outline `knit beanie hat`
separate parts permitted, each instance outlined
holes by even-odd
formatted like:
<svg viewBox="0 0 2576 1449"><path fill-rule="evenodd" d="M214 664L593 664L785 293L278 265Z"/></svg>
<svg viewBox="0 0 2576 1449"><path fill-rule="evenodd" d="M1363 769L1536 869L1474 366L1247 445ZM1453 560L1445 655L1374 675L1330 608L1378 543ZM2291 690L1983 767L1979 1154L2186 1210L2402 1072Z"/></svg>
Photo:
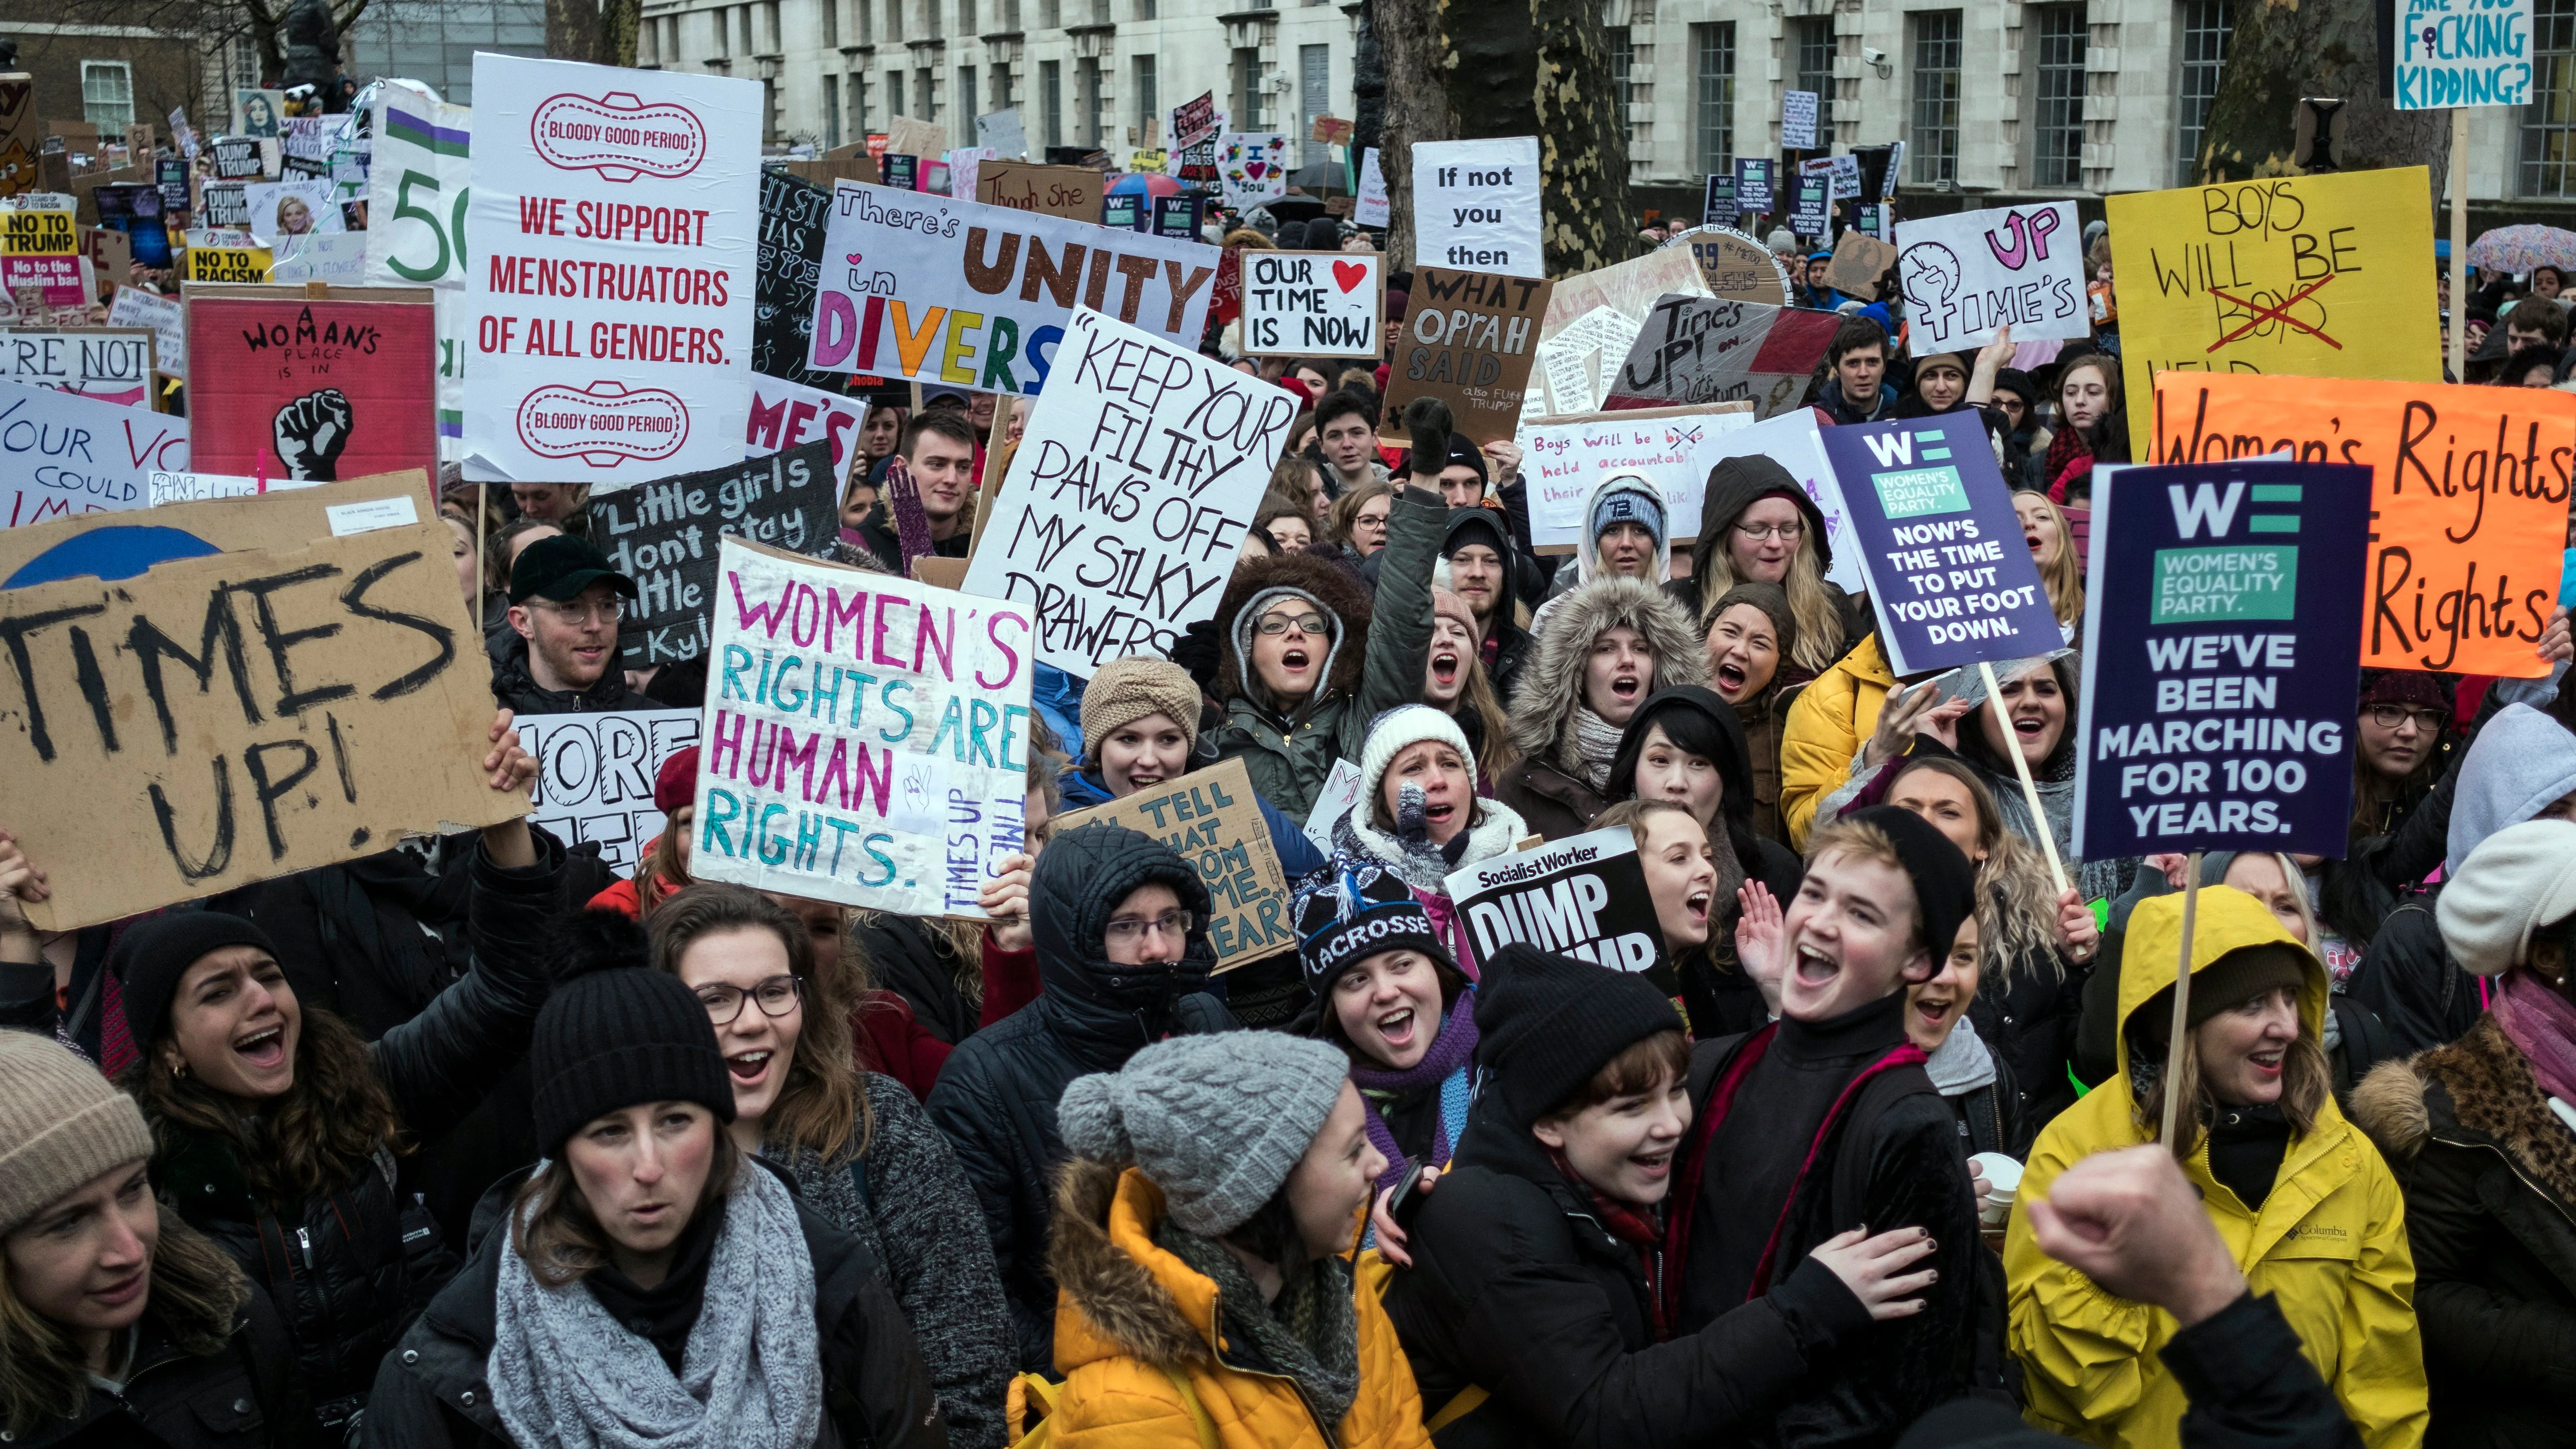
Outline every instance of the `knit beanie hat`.
<svg viewBox="0 0 2576 1449"><path fill-rule="evenodd" d="M1095 758L1102 739L1123 726L1158 713L1171 717L1194 748L1199 728L1201 691L1185 669L1164 659L1142 656L1115 658L1099 668L1082 693L1079 716L1086 758Z"/></svg>
<svg viewBox="0 0 2576 1449"><path fill-rule="evenodd" d="M1240 1030L1165 1039L1140 1049L1118 1072L1078 1076L1061 1094L1057 1111L1060 1136L1074 1155L1115 1163L1132 1162L1163 1191L1170 1216L1181 1228L1203 1237L1221 1237L1246 1221L1276 1194L1332 1112L1349 1071L1345 1054L1324 1042L1267 1031Z"/></svg>
<svg viewBox="0 0 2576 1449"><path fill-rule="evenodd" d="M1365 816L1372 809L1385 774L1398 754L1410 745L1427 741L1445 742L1456 749L1466 767L1471 793L1478 785L1475 756L1457 722L1447 713L1427 705L1411 704L1388 709L1374 718L1365 737L1359 765L1362 791L1353 808Z"/></svg>
<svg viewBox="0 0 2576 1449"><path fill-rule="evenodd" d="M2026 409L2036 404L2042 394L2028 372L2017 368L2003 368L1998 370L1993 387L1994 392L2010 392L2021 398Z"/></svg>
<svg viewBox="0 0 2576 1449"><path fill-rule="evenodd" d="M262 929L246 918L209 910L174 910L136 922L125 931L109 956L108 967L119 983L128 1030L136 1047L147 1052L161 1035L177 985L190 966L209 953L230 946L251 946L276 957L275 945Z"/></svg>
<svg viewBox="0 0 2576 1449"><path fill-rule="evenodd" d="M1927 947L1935 963L1945 957L1953 944L1958 925L1973 914L1975 899L1975 869L1956 845L1925 819L1899 806L1880 805L1849 813L1842 820L1874 826L1891 839L1914 888Z"/></svg>
<svg viewBox="0 0 2576 1449"><path fill-rule="evenodd" d="M2375 704L2393 703L2437 710L2449 716L2457 712L2451 676L2415 670L2364 670L2357 705L2365 709Z"/></svg>
<svg viewBox="0 0 2576 1449"><path fill-rule="evenodd" d="M54 1040L29 1032L0 1029L0 1237L16 1231L49 1204L104 1173L151 1156L155 1144L136 1102L110 1084L94 1066Z"/></svg>
<svg viewBox="0 0 2576 1449"><path fill-rule="evenodd" d="M1926 372L1938 364L1967 376L1971 369L1964 354L1952 352L1933 352L1924 355L1916 360L1913 371L1914 378L1919 382Z"/></svg>
<svg viewBox="0 0 2576 1449"><path fill-rule="evenodd" d="M1684 1026L1670 999L1642 974L1606 970L1592 963L1517 942L1502 947L1482 963L1475 1012L1479 1040L1475 1056L1482 1101L1491 1100L1504 1121L1523 1129L1567 1100L1609 1061L1638 1040Z"/></svg>
<svg viewBox="0 0 2576 1449"><path fill-rule="evenodd" d="M684 1100L706 1106L723 1123L736 1117L731 1082L704 1004L678 977L644 968L643 929L614 912L588 911L577 922L595 938L571 950L586 957L573 967L581 972L557 983L535 1021L529 1048L533 1124L540 1154L558 1156L566 1138L597 1117L638 1104ZM595 918L617 915L619 924Z"/></svg>
<svg viewBox="0 0 2576 1449"><path fill-rule="evenodd" d="M1308 989L1320 1000L1345 968L1380 953L1406 949L1420 951L1442 966L1455 967L1448 951L1441 943L1427 911L1402 879L1374 864L1337 861L1338 869L1316 874L1295 894L1292 909Z"/></svg>
<svg viewBox="0 0 2576 1449"><path fill-rule="evenodd" d="M1452 432L1448 437L1448 446L1442 467L1463 466L1473 468L1480 480L1490 481L1490 473L1485 456L1472 439L1463 434Z"/></svg>
<svg viewBox="0 0 2576 1449"><path fill-rule="evenodd" d="M1667 538L1665 515L1661 502L1637 474L1618 475L1596 495L1589 523L1589 538L1596 541L1613 523L1635 523L1643 525L1652 537L1658 550L1662 548ZM1623 486L1620 478L1637 479L1636 484Z"/></svg>
<svg viewBox="0 0 2576 1449"><path fill-rule="evenodd" d="M2213 1017L2268 991L2285 988L2296 992L2304 985L2309 957L2304 948L2279 942L2267 942L2231 951L2193 973L2186 1015L2188 1028L2194 1028ZM2132 1012L2133 1032L2160 1049L2170 1042L2172 989L2169 985Z"/></svg>
<svg viewBox="0 0 2576 1449"><path fill-rule="evenodd" d="M1434 588L1431 613L1435 619L1448 618L1462 625L1472 638L1477 635L1478 628L1471 608L1460 595L1447 588Z"/></svg>
<svg viewBox="0 0 2576 1449"><path fill-rule="evenodd" d="M2446 947L2464 969L2478 976L2496 976L2527 960L2532 939L2540 929L2576 914L2576 822L2535 819L2500 830L2477 845L2436 897L2436 918Z"/></svg>
<svg viewBox="0 0 2576 1449"><path fill-rule="evenodd" d="M692 745L671 756L658 772L653 792L654 806L666 817L693 803L700 767L700 746Z"/></svg>

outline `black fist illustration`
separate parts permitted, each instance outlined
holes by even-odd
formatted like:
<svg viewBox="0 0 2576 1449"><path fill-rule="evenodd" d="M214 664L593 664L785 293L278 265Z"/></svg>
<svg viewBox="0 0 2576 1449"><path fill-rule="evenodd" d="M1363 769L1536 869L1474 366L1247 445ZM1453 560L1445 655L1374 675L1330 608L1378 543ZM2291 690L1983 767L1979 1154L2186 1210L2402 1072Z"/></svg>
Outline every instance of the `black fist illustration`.
<svg viewBox="0 0 2576 1449"><path fill-rule="evenodd" d="M289 477L301 480L337 481L337 461L350 436L354 413L348 399L338 389L324 388L288 403L277 412L273 427L278 456Z"/></svg>

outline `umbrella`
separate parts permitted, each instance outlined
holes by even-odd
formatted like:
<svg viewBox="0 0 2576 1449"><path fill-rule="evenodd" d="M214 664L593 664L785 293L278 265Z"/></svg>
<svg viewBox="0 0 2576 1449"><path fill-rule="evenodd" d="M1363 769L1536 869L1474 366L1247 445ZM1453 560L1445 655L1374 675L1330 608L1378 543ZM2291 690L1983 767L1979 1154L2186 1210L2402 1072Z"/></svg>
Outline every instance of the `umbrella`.
<svg viewBox="0 0 2576 1449"><path fill-rule="evenodd" d="M1349 177L1342 164L1329 161L1320 161L1306 166L1291 173L1288 179L1290 184L1314 190L1350 190Z"/></svg>
<svg viewBox="0 0 2576 1449"><path fill-rule="evenodd" d="M2493 229L2479 236L2469 247L2466 263L2481 270L2523 274L2538 266L2551 266L2563 272L2576 271L2576 232L2539 224L2522 224Z"/></svg>
<svg viewBox="0 0 2576 1449"><path fill-rule="evenodd" d="M1182 190L1181 184L1169 175L1158 173L1130 173L1118 177L1109 188L1109 193L1115 195L1140 194L1151 197L1177 196Z"/></svg>

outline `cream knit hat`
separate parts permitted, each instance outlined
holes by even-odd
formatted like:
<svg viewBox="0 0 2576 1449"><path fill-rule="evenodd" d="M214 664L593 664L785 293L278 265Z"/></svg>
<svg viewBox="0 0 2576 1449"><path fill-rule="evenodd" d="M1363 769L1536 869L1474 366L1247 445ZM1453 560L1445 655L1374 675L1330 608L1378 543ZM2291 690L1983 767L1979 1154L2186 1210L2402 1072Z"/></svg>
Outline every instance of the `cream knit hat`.
<svg viewBox="0 0 2576 1449"><path fill-rule="evenodd" d="M1176 723L1194 749L1200 722L1201 691L1183 667L1159 658L1132 656L1112 660L1102 666L1085 687L1079 708L1086 758L1096 758L1100 742L1112 732L1132 722L1161 712Z"/></svg>
<svg viewBox="0 0 2576 1449"><path fill-rule="evenodd" d="M2461 966L2475 976L2497 976L2526 960L2535 931L2576 913L2576 823L2553 819L2529 821L2491 834L2471 851L2437 896L2435 913L2444 942Z"/></svg>
<svg viewBox="0 0 2576 1449"><path fill-rule="evenodd" d="M0 1030L0 1236L17 1230L48 1205L103 1173L148 1158L154 1149L151 1135L136 1102L109 1084L95 1067L49 1038L22 1031Z"/></svg>

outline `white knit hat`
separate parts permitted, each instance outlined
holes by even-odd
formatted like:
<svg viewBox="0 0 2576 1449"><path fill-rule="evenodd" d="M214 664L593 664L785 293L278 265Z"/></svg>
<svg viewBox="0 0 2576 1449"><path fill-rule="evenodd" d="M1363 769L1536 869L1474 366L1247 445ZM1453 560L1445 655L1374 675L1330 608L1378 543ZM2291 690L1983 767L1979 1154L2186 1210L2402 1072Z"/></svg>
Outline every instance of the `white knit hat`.
<svg viewBox="0 0 2576 1449"><path fill-rule="evenodd" d="M2437 896L2436 915L2446 947L2465 970L2480 976L2499 975L2525 960L2535 930L2576 914L2576 823L2560 820L2537 820L2515 825L2487 837L2470 854Z"/></svg>
<svg viewBox="0 0 2576 1449"><path fill-rule="evenodd" d="M1376 799L1384 776L1397 754L1411 745L1427 741L1446 742L1456 749L1466 767L1470 794L1478 785L1476 759L1458 723L1447 713L1427 705L1411 704L1385 710L1373 721L1365 738L1359 765L1361 780L1360 808L1364 819L1367 803Z"/></svg>

